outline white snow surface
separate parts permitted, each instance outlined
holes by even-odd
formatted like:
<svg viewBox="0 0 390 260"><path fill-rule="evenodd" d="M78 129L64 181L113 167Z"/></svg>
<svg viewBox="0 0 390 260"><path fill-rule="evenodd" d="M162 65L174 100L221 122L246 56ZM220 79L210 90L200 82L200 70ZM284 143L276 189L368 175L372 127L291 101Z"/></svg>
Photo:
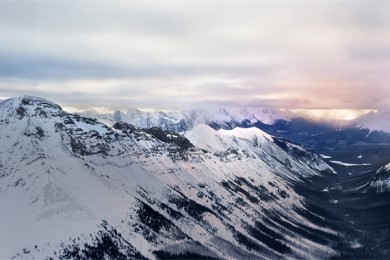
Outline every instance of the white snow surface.
<svg viewBox="0 0 390 260"><path fill-rule="evenodd" d="M356 119L354 125L359 128L368 129L371 131L382 131L388 133L390 133L390 112L388 111L380 110L376 112L370 112Z"/></svg>
<svg viewBox="0 0 390 260"><path fill-rule="evenodd" d="M292 190L289 180L300 181L305 177L319 174L324 170L333 170L317 155L295 145L287 143L285 150L275 144L273 137L256 128L217 131L205 125L199 124L185 135L195 147L183 151L171 143L166 143L139 129L129 131L114 129L94 120L67 113L54 103L35 97L24 96L0 102L0 259L40 259L48 257L58 258L64 247L78 240L82 248L85 243L92 243L93 237L99 234L103 220L120 233L121 237L147 258L155 258L153 250L175 250L178 244L197 242L202 251L210 255L222 258L237 258L282 257L279 253L263 244L263 249L258 252L243 247L235 238L234 231L250 236L244 225L251 225L265 217L266 211L277 212L291 222L302 223L309 227L320 229L308 220L296 215L292 209L302 207L302 198ZM312 257L335 254L329 247L305 240L290 232L285 242L295 252L309 252ZM147 205L174 226L163 227L157 233L141 217L142 205ZM200 212L198 218L187 208L175 203L178 199L195 203L206 210ZM271 199L267 201L256 198L258 191L251 186L263 188ZM240 185L247 193L236 193L225 186ZM169 214L174 211L183 216L176 219ZM231 111L240 120L240 111ZM293 156L298 150L306 156ZM164 210L163 205L169 205L170 211ZM239 197L243 204L236 204ZM323 229L330 234L334 231ZM274 232L284 233L283 229Z"/></svg>
<svg viewBox="0 0 390 260"><path fill-rule="evenodd" d="M358 164L352 163L348 163L340 161L332 161L334 160L330 161L330 162L340 165L349 167L352 166L368 166L372 164L369 163L362 163Z"/></svg>
<svg viewBox="0 0 390 260"><path fill-rule="evenodd" d="M184 135L194 144L198 147L202 148L207 150L208 148L214 151L225 150L231 147L237 146L237 141L246 141L255 146L260 146L264 145L273 141L272 137L261 130L257 128L237 128L230 130L221 129L217 131L206 125L200 124L195 127Z"/></svg>

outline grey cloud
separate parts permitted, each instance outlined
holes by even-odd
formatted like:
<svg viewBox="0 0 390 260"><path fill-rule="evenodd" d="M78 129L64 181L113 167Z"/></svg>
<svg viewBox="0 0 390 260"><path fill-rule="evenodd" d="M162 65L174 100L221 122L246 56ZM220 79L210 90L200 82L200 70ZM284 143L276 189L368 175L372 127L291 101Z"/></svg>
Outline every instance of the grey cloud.
<svg viewBox="0 0 390 260"><path fill-rule="evenodd" d="M266 74L270 69L259 65L236 65L216 64L212 65L206 64L180 64L182 65L154 62L156 63L119 64L101 63L92 61L76 60L67 59L59 57L48 57L36 55L12 55L0 53L0 77L4 78L52 80L87 79L124 78L149 78L174 76L181 77L199 75L231 76L258 75Z"/></svg>
<svg viewBox="0 0 390 260"><path fill-rule="evenodd" d="M366 49L368 48L360 48L356 50L352 50L351 53L352 55L355 60L364 62L369 61L381 62L386 61L390 62L390 48L385 48L381 46L379 47Z"/></svg>
<svg viewBox="0 0 390 260"><path fill-rule="evenodd" d="M390 57L390 17L387 13L390 7L389 1L252 1L112 1L108 2L84 1L0 1L0 95L35 94L69 104L91 103L132 104L142 107L178 107L190 104L207 105L254 105L274 107L315 108L374 108L378 106L385 106L390 94L388 90Z"/></svg>
<svg viewBox="0 0 390 260"><path fill-rule="evenodd" d="M115 77L122 76L126 73L122 68L118 68L114 66L109 66L92 62L73 61L69 60L61 59L54 57L30 56L25 55L23 56L0 55L0 77L5 78L28 79L35 80L39 79L46 80L51 80L55 79L59 80L79 78L95 78L97 79L107 77Z"/></svg>
<svg viewBox="0 0 390 260"><path fill-rule="evenodd" d="M186 34L188 31L186 20L189 18L165 7L171 3L175 4L175 1L166 2L166 4L157 2L137 1L126 2L122 1L24 1L10 2L12 1L5 1L0 3L0 23L8 27L23 28L29 28L47 33L60 31L60 32L69 34L78 33L88 33L92 31L119 31L124 33L179 34Z"/></svg>

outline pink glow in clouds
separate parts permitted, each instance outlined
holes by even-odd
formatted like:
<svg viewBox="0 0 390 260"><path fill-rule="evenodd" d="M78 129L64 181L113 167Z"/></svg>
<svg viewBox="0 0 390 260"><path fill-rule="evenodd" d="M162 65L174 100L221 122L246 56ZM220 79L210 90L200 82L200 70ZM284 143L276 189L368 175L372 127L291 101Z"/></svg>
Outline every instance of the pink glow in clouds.
<svg viewBox="0 0 390 260"><path fill-rule="evenodd" d="M390 89L390 28L390 1L157 1L107 2L41 2L1 1L0 9L0 96L12 96L30 94L44 97L68 106L100 106L143 107L158 109L180 109L190 106L251 106L304 109L389 109Z"/></svg>

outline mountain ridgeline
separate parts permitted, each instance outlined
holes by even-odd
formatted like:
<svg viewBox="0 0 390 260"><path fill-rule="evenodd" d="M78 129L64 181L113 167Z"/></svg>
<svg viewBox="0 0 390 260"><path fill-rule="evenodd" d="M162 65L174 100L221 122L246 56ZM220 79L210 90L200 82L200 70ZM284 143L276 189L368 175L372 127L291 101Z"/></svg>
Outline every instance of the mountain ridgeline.
<svg viewBox="0 0 390 260"><path fill-rule="evenodd" d="M2 210L0 225L0 258L33 259L51 258L68 259L90 258L147 259L195 259L314 258L385 256L386 249L374 251L384 244L385 234L378 235L368 243L352 222L367 224L366 234L375 236L379 226L387 226L386 218L375 219L368 213L361 219L352 215L364 213L357 202L364 202L365 210L383 214L389 208L386 200L373 204L373 199L382 198L388 190L387 134L354 128L341 130L291 118L289 114L261 109L213 110L211 114L204 110L172 114L166 113L159 117L137 113L105 115L104 120L97 115L79 115L63 111L60 106L42 98L23 96L0 101L0 206ZM345 207L350 201L355 201L350 208ZM351 170L346 161L356 167ZM359 131L365 131L364 139Z"/></svg>

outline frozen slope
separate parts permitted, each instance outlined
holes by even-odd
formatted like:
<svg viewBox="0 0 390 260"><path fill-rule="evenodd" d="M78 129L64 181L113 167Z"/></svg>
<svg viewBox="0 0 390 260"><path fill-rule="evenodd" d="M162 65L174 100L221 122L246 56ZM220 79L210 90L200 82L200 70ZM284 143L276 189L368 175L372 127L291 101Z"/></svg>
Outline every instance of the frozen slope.
<svg viewBox="0 0 390 260"><path fill-rule="evenodd" d="M206 125L198 125L191 131L184 135L196 146L206 151L210 150L216 154L224 154L228 151L231 155L240 157L243 153L249 156L256 157L256 159L263 160L268 163L271 168L275 170L281 165L290 169L292 173L287 173L282 177L299 180L303 176L317 175L319 171L326 171L335 173L333 169L324 162L320 156L305 149L299 146L282 139L275 138L257 128L237 128L230 130L221 129L217 131ZM278 163L271 165L270 163L275 161Z"/></svg>
<svg viewBox="0 0 390 260"><path fill-rule="evenodd" d="M318 156L288 142L276 139L257 129L237 129L216 131L202 124L188 132L184 136L157 128L143 130L123 122L119 122L109 127L93 119L64 112L58 105L40 98L25 96L4 101L0 103L0 236L0 258L39 259L48 257L59 258L96 258L107 257L142 258L191 257L238 258L325 257L336 253L328 246L337 235L334 231L314 223L298 212L305 210L304 199L294 192L292 185L308 177L332 170ZM313 236L321 239L312 241Z"/></svg>

